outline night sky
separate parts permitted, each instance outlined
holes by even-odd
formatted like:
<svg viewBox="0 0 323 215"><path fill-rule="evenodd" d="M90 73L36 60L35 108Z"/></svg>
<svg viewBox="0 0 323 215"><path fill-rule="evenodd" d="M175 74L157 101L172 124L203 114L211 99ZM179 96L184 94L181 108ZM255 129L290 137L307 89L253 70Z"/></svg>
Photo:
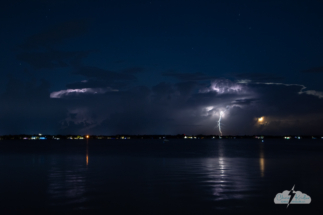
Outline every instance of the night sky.
<svg viewBox="0 0 323 215"><path fill-rule="evenodd" d="M225 0L221 1L165 0L156 1L126 0L38 0L14 1L3 2L0 8L0 76L0 135L11 134L91 134L95 135L136 134L206 134L219 135L218 121L222 110L223 114L221 121L223 135L285 135L289 134L316 135L323 134L323 1L276 0L258 1Z"/></svg>

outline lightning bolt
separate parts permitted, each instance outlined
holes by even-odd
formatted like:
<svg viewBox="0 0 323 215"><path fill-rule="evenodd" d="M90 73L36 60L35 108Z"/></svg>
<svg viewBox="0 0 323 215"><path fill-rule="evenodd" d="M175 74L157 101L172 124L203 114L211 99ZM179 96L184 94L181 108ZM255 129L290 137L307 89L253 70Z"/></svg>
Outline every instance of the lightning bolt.
<svg viewBox="0 0 323 215"><path fill-rule="evenodd" d="M287 207L288 209L288 207L295 195L295 193L294 189L295 185L294 185L289 194L291 196L288 203Z"/></svg>
<svg viewBox="0 0 323 215"><path fill-rule="evenodd" d="M220 115L218 122L219 131L221 135L219 136L222 136L221 125L221 119L223 114L223 110L222 112L221 110Z"/></svg>

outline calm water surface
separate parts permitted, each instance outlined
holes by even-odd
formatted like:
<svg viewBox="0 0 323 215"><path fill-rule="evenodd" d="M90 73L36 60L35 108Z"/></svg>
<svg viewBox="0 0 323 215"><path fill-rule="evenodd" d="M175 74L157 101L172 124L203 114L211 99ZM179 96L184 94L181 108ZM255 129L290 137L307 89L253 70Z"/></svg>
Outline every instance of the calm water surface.
<svg viewBox="0 0 323 215"><path fill-rule="evenodd" d="M265 142L254 140L223 139L225 140L171 140L165 144L158 140L88 140L34 141L0 140L0 166L1 170L0 181L0 214L323 214L322 204L323 196L323 140L265 140ZM274 198L278 192L291 189L295 184L295 189L307 194L312 198L311 204L307 205L275 205Z"/></svg>

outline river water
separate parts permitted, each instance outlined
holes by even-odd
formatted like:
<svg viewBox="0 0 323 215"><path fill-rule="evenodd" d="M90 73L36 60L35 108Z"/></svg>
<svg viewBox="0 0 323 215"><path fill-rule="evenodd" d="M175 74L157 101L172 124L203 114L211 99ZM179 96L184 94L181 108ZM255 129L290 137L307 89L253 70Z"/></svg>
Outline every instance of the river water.
<svg viewBox="0 0 323 215"><path fill-rule="evenodd" d="M0 140L0 214L323 214L322 204L323 196L323 140L288 140L270 139L263 141L255 139L223 139L221 140L171 140L165 143L159 140L41 140L37 141L19 140ZM274 199L277 193L292 189L295 184L294 190L303 192L311 197L311 204L291 204L287 209L286 204L275 204Z"/></svg>

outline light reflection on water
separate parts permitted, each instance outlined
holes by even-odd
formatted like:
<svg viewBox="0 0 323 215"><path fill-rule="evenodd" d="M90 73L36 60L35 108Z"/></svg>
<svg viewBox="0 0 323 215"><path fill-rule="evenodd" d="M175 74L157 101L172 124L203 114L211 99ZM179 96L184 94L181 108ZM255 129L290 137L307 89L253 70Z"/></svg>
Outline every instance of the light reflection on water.
<svg viewBox="0 0 323 215"><path fill-rule="evenodd" d="M86 166L88 166L89 159L88 154L88 141L87 139L86 148Z"/></svg>
<svg viewBox="0 0 323 215"><path fill-rule="evenodd" d="M259 158L260 167L261 177L264 177L265 169L265 165L264 150L264 144L262 143L260 143L260 160Z"/></svg>
<svg viewBox="0 0 323 215"><path fill-rule="evenodd" d="M55 156L50 158L50 167L48 171L48 193L51 200L51 205L59 205L78 204L86 202L88 198L85 194L86 190L86 169L83 165L79 165L79 157L74 157L67 159L66 158L63 164L62 161L59 157ZM76 207L73 209L85 209L82 205L81 207Z"/></svg>
<svg viewBox="0 0 323 215"><path fill-rule="evenodd" d="M109 157L93 155L93 166L89 166L89 142L86 143L85 158L85 165L83 165L79 156L72 157L68 156L64 159L58 156L52 158L48 175L49 181L48 192L52 200L51 205L74 205L72 209L85 209L86 207L80 205L92 199L98 198L94 195L89 196L87 193L100 193L101 196L106 192L125 192L121 190L128 190L134 189L142 195L148 195L152 199L157 195L161 195L161 188L173 184L171 192L177 197L185 199L190 195L196 195L188 190L204 190L204 194L199 196L198 199L210 200L215 202L219 201L248 198L251 195L244 193L254 191L253 185L256 183L250 179L249 175L258 172L257 165L257 160L247 158L226 156L226 146L225 139L212 146L212 154L209 158L194 152L184 152L189 156L185 158L140 156L123 156L119 157L112 153L113 160ZM261 144L260 149L260 168L261 176L264 177L264 164L263 147ZM92 186L86 183L87 178L92 181ZM137 189L131 188L124 182L128 182ZM104 167L108 168L106 174L102 174ZM98 190L99 188L106 187L106 191ZM154 175L148 171L155 169ZM146 181L149 186L145 185L142 181ZM122 170L131 168L133 171ZM184 189L178 187L181 186L188 187ZM96 165L96 170L91 169ZM110 186L116 187L112 190ZM145 175L144 179L140 174ZM155 176L160 174L160 178ZM120 186L121 191L117 189Z"/></svg>
<svg viewBox="0 0 323 215"><path fill-rule="evenodd" d="M21 202L21 210L38 207L37 201L50 211L57 210L59 215L64 211L76 210L80 212L87 211L91 214L98 212L108 213L112 211L126 214L135 211L145 214L151 214L159 210L161 214L212 214L219 209L230 210L234 208L241 208L253 210L258 207L259 211L264 207L273 207L273 197L278 193L294 184L301 190L315 199L323 190L320 186L323 175L314 168L317 163L323 162L322 155L318 149L323 146L299 142L269 142L217 140L212 142L193 140L192 142L170 141L166 144L151 141L151 142L130 141L126 142L80 142L73 144L61 141L59 146L56 142L45 147L43 141L41 146L29 147L24 143L18 146L11 143L6 146L1 145L0 156L0 166L3 173L0 178L0 189L6 198L2 200L2 207L13 208L14 198ZM19 147L25 150L17 152Z"/></svg>
<svg viewBox="0 0 323 215"><path fill-rule="evenodd" d="M217 158L210 158L204 159L205 164L206 162L205 168L198 170L199 172L204 171L207 175L207 179L204 181L207 182L208 189L212 191L213 198L211 199L214 201L219 201L231 199L242 199L248 197L244 192L253 190L252 184L254 183L248 176L247 169L250 165L245 159L233 158L228 158L221 157ZM203 182L197 182L202 184Z"/></svg>

